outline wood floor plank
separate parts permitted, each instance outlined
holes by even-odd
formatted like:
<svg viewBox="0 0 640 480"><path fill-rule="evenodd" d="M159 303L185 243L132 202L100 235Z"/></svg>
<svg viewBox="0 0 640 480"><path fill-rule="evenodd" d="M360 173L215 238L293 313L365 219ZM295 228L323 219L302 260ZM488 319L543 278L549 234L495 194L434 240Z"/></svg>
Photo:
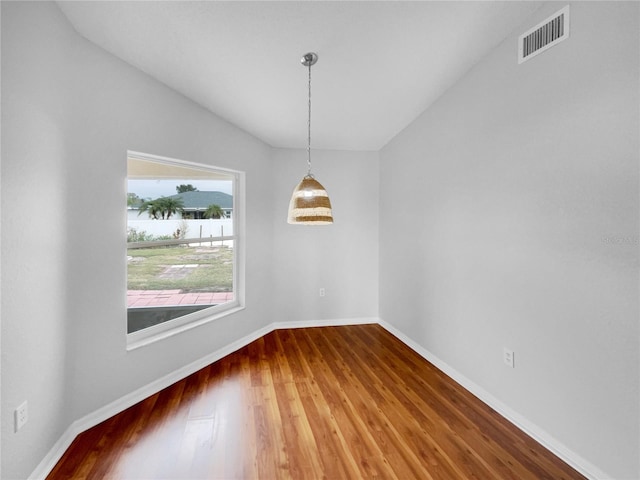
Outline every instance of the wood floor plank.
<svg viewBox="0 0 640 480"><path fill-rule="evenodd" d="M453 464L460 469L464 467L461 473L471 479L475 475L496 478L501 476L498 472L504 465L496 458L490 455L479 455L471 441L473 437L460 435L456 433L466 431L470 426L453 417L454 427L438 422L433 422L430 418L442 418L446 409L435 410L423 399L427 398L434 400L430 392L420 392L409 387L404 381L409 375L401 375L387 363L381 362L367 366L371 380L381 392L387 392L388 402L393 405L393 410L398 412L402 418L413 419L416 425L423 427L423 436L427 438L431 437L435 443L441 445L446 452L453 452L457 453L457 459ZM354 337L353 342L359 342Z"/></svg>
<svg viewBox="0 0 640 480"><path fill-rule="evenodd" d="M358 465L360 476L374 478L396 478L389 464L383 462L384 456L380 455L379 449L374 437L367 427L367 419L363 419L357 412L357 407L352 400L354 397L349 395L346 390L355 388L353 384L344 381L340 374L340 370L333 367L331 360L326 357L326 361L315 368L314 375L323 393L324 399L344 434L344 439L354 459L360 459ZM304 343L310 354L315 357L322 357L318 348L318 339L305 334L302 330L298 339L298 343Z"/></svg>
<svg viewBox="0 0 640 480"><path fill-rule="evenodd" d="M299 332L292 330L287 332L289 341L289 352L293 354L294 364L300 367L300 371L296 385L303 401L306 401L305 407L309 420L313 422L312 428L316 441L321 447L319 451L322 457L325 473L328 478L357 478L361 476L359 464L348 445L344 437L344 433L328 403L325 394L330 395L333 387L328 391L324 390L320 371L322 367L321 357L316 357L307 343L294 335Z"/></svg>
<svg viewBox="0 0 640 480"><path fill-rule="evenodd" d="M357 478L454 480L471 479L581 479L585 478L560 460L378 325L276 330L79 435L49 475L47 479L116 479L120 480L167 479L353 479Z"/></svg>
<svg viewBox="0 0 640 480"><path fill-rule="evenodd" d="M373 372L370 366L372 359L363 359L357 369L358 362L352 358L354 349L343 349L342 354L350 360L349 364L353 370L363 383L370 385L369 397L374 399L379 409L386 412L384 428L393 431L404 451L409 452L416 450L421 453L423 467L427 465L432 478L441 479L453 478L465 475L458 464L450 458L449 453L452 449L444 449L440 447L433 437L435 426L419 422L410 410L403 407L402 400L410 404L401 391L397 390L392 382L384 384ZM420 412L427 405L420 402L415 411ZM400 430L396 430L396 425L400 426ZM414 473L413 478L419 477ZM476 472L482 469L476 468Z"/></svg>
<svg viewBox="0 0 640 480"><path fill-rule="evenodd" d="M373 394L377 393L369 378L356 375L360 368L357 360L352 357L347 358L340 355L335 339L327 338L323 334L311 339L319 351L333 351L327 360L331 369L336 372L336 380L343 388L344 393L350 401L351 411L355 418L360 418L363 429L368 427L367 433L371 438L377 459L381 460L388 459L388 466L397 478L409 478L424 477L421 461L413 450L406 448L401 435L396 429L393 422L388 415L389 409L382 395L377 398ZM424 478L438 478L430 474ZM391 474L386 474L384 478L391 478ZM347 356L350 350L345 347ZM331 360L335 357L340 361ZM368 412L365 416L362 412Z"/></svg>
<svg viewBox="0 0 640 480"><path fill-rule="evenodd" d="M429 416L443 419L442 426L447 427L445 432L439 432L446 438L455 432L459 435L470 429L475 429L477 425L474 421L462 415L459 406L465 404L464 398L457 396L455 392L445 392L433 387L429 382L425 383L419 378L417 382L415 377L409 375L405 380L410 392L423 391L423 396L429 399L428 404L424 411L429 412ZM508 456L506 463L487 452L483 452L483 458L490 460L494 469L502 471L501 478L539 478L524 470L519 468L519 464L509 455L500 449L501 457ZM496 452L491 447L493 440L491 436L481 436L473 435L465 435L465 440L472 449L479 447L487 448L491 451ZM419 411L410 412L416 418L420 418L423 414ZM469 395L466 391L462 390L463 393L477 403L477 399ZM391 378L386 379L387 383L399 380ZM445 384L439 384L441 389L445 388ZM514 472L505 471L506 468ZM505 463L509 464L508 468Z"/></svg>
<svg viewBox="0 0 640 480"><path fill-rule="evenodd" d="M429 368L425 369L423 377L410 376L406 379L412 391L418 391L423 387L425 396L435 405L440 404L438 410L440 418L446 419L449 424L454 423L453 430L462 431L460 425L455 425L457 414L464 414L471 425L482 433L481 437L474 436L488 445L497 444L501 456L506 458L509 468L516 474L513 478L535 480L545 478L574 478L575 471L555 456L549 456L532 462L531 447L535 450L540 447L535 441L521 432L494 411L433 366L429 364ZM388 350L381 351L380 358L388 362L394 361L389 356L389 352L396 352L403 361L409 362L418 369L425 361L394 337L380 337L379 340L383 342ZM569 476L557 472L558 477L549 477L545 469L540 467L540 463L552 463L561 471L565 469ZM370 332L361 330L357 333L371 339ZM524 470L519 467L524 465Z"/></svg>

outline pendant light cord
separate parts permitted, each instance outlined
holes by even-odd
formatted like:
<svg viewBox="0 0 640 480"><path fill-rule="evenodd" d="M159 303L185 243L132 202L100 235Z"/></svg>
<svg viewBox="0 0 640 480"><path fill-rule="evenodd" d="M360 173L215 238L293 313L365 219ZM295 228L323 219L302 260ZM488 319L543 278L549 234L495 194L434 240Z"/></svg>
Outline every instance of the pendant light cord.
<svg viewBox="0 0 640 480"><path fill-rule="evenodd" d="M308 77L308 144L307 148L308 160L308 171L307 175L312 177L311 170L311 62L309 62L308 70L309 68Z"/></svg>

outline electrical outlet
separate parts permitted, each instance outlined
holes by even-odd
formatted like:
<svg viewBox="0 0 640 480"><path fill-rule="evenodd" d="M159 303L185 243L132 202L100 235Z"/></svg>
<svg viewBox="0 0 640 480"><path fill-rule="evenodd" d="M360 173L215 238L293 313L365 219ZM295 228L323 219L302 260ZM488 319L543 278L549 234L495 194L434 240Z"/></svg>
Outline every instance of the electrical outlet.
<svg viewBox="0 0 640 480"><path fill-rule="evenodd" d="M512 368L516 367L515 366L514 361L514 352L508 348L504 347L503 350L503 360L506 365Z"/></svg>
<svg viewBox="0 0 640 480"><path fill-rule="evenodd" d="M319 291L319 295L320 297L324 297L325 295L325 288L320 288Z"/></svg>
<svg viewBox="0 0 640 480"><path fill-rule="evenodd" d="M28 404L25 400L21 405L17 407L14 413L15 419L15 433L19 430L27 423L28 419Z"/></svg>

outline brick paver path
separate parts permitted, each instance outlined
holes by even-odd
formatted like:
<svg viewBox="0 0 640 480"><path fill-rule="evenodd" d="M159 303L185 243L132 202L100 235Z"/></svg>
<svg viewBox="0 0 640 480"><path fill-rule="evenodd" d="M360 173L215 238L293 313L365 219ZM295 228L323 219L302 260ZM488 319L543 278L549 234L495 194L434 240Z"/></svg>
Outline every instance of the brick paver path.
<svg viewBox="0 0 640 480"><path fill-rule="evenodd" d="M204 304L211 305L224 303L233 299L233 292L217 292L195 293L180 293L182 290L128 290L127 295L127 301L128 307L138 307L168 305L183 305Z"/></svg>

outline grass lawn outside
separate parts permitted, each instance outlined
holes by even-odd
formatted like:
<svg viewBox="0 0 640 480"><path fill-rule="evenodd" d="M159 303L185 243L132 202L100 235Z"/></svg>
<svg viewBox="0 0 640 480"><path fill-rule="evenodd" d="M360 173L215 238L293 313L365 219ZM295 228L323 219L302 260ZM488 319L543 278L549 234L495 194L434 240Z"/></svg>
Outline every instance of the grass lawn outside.
<svg viewBox="0 0 640 480"><path fill-rule="evenodd" d="M184 293L207 292L229 292L233 290L233 247L219 246L183 246L128 249L128 279L127 286L128 290L180 290Z"/></svg>

